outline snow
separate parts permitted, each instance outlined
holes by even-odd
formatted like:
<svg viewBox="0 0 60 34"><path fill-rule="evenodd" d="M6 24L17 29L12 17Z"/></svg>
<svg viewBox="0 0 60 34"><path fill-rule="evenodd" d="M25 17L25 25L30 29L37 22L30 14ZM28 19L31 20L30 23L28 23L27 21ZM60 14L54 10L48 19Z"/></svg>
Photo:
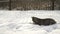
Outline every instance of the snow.
<svg viewBox="0 0 60 34"><path fill-rule="evenodd" d="M55 29L57 30L54 30L48 34L60 34L60 29Z"/></svg>
<svg viewBox="0 0 60 34"><path fill-rule="evenodd" d="M60 11L48 11L38 10L40 11L36 10L34 11L35 10L25 11L12 11L4 10L0 10L0 34L60 34ZM57 24L46 26L41 26L33 24L32 25L33 21L32 23L32 18L30 17L34 17L32 16L37 17L43 19L47 18L51 18L55 20L57 23Z"/></svg>

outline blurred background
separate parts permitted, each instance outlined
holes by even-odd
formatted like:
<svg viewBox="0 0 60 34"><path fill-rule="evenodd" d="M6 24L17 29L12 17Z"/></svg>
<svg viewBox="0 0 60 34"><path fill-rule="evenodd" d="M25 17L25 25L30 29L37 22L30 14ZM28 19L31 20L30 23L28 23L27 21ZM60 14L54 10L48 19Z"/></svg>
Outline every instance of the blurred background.
<svg viewBox="0 0 60 34"><path fill-rule="evenodd" d="M60 0L0 0L0 10L60 10Z"/></svg>

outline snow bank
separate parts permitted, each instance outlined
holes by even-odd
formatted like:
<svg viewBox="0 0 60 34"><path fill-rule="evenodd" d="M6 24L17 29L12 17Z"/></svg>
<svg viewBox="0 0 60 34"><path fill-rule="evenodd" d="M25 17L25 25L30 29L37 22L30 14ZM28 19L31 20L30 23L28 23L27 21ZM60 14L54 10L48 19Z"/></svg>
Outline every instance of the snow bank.
<svg viewBox="0 0 60 34"><path fill-rule="evenodd" d="M19 24L11 23L7 25L6 24L2 26L0 26L0 34L58 34L56 33L60 34L60 29L56 27L59 27L56 25L60 25L60 24L57 24L49 26L42 26L31 24Z"/></svg>
<svg viewBox="0 0 60 34"><path fill-rule="evenodd" d="M59 12L60 13L59 11L0 11L0 23L26 23L24 24L29 23L33 23L31 17L34 17L32 16L44 19L45 18L52 18L56 20L58 24L60 21L59 17L60 18L59 14L60 16Z"/></svg>

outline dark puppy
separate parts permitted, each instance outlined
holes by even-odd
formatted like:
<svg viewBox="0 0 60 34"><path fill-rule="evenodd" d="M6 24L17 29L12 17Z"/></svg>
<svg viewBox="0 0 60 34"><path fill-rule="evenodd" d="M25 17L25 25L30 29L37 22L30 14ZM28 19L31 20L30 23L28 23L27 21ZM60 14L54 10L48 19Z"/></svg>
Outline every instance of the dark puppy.
<svg viewBox="0 0 60 34"><path fill-rule="evenodd" d="M36 17L32 17L32 22L33 20L34 24L43 25L47 26L48 25L52 25L56 23L56 21L50 18L42 19Z"/></svg>

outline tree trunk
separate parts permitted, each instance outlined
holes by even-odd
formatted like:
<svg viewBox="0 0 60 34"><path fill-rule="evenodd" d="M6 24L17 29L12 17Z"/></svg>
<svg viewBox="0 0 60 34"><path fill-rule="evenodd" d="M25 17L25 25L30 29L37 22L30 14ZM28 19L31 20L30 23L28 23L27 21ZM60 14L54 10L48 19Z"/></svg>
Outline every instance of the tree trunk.
<svg viewBox="0 0 60 34"><path fill-rule="evenodd" d="M54 10L54 2L52 2L52 10Z"/></svg>
<svg viewBox="0 0 60 34"><path fill-rule="evenodd" d="M11 10L11 0L9 0L9 10Z"/></svg>

